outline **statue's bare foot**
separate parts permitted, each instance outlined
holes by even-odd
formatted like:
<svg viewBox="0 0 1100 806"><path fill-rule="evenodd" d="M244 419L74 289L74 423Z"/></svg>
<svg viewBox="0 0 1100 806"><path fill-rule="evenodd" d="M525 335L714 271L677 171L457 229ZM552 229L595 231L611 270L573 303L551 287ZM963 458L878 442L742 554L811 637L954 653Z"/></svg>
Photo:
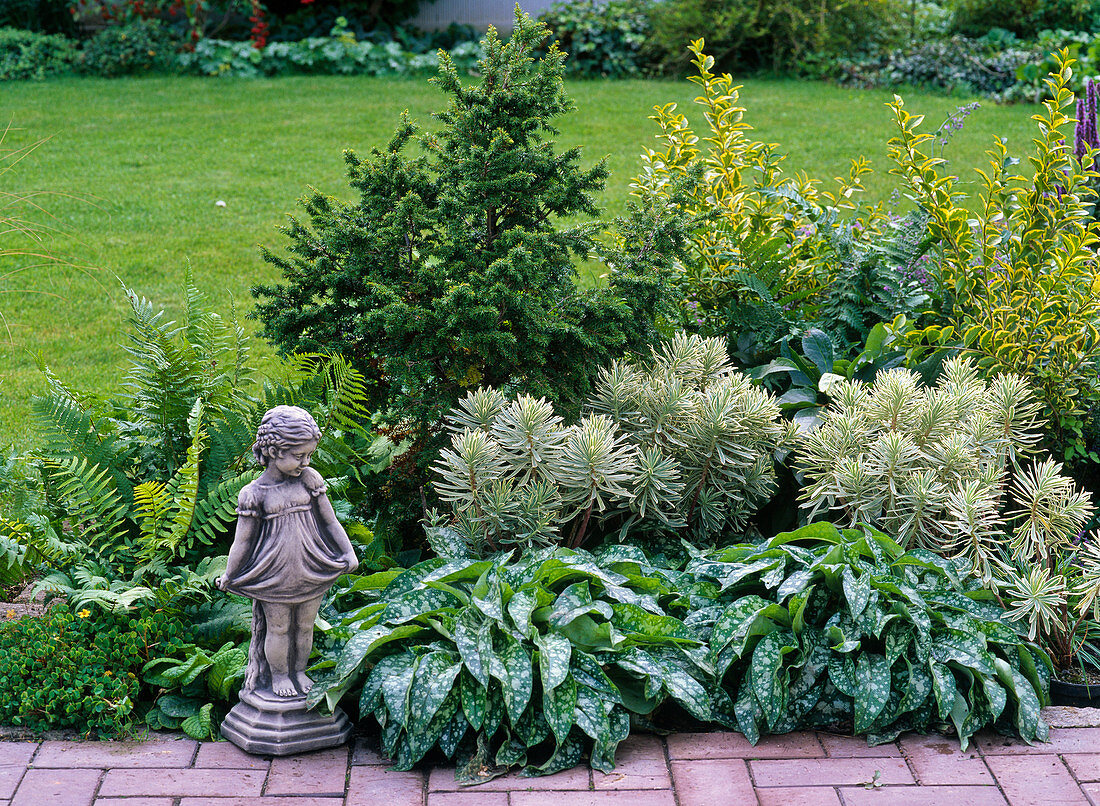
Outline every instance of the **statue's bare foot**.
<svg viewBox="0 0 1100 806"><path fill-rule="evenodd" d="M298 695L298 691L294 684L288 675L273 673L272 678L272 690L275 695L283 697L293 697Z"/></svg>
<svg viewBox="0 0 1100 806"><path fill-rule="evenodd" d="M298 675L299 685L299 689L302 694L306 694L314 687L314 682L305 674L300 672Z"/></svg>

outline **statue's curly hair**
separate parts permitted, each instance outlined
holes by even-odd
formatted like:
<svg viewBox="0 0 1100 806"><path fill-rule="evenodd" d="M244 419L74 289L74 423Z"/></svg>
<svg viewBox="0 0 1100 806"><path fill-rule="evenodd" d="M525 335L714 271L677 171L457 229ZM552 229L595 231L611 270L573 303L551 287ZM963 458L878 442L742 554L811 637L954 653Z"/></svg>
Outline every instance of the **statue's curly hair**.
<svg viewBox="0 0 1100 806"><path fill-rule="evenodd" d="M252 450L254 456L260 465L266 466L275 451L281 451L293 446L320 439L321 433L317 424L308 411L297 406L279 405L267 411L262 418Z"/></svg>

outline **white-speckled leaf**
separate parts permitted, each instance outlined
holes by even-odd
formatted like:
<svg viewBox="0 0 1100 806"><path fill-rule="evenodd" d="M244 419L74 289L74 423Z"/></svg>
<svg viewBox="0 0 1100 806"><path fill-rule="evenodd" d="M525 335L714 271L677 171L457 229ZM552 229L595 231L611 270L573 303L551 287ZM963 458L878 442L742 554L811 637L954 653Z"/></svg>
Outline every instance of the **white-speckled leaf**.
<svg viewBox="0 0 1100 806"><path fill-rule="evenodd" d="M539 650L539 667L543 690L550 690L559 685L569 675L572 646L568 640L559 634L553 633L541 634L536 634L535 643Z"/></svg>
<svg viewBox="0 0 1100 806"><path fill-rule="evenodd" d="M485 687L473 677L468 670L464 669L459 676L459 688L463 711L468 722L474 730L479 730L482 726L487 708L487 699Z"/></svg>
<svg viewBox="0 0 1100 806"><path fill-rule="evenodd" d="M856 733L864 733L868 731L886 704L891 692L891 675L889 665L884 657L875 653L863 652L856 657L855 670L857 687L854 699L854 729Z"/></svg>
<svg viewBox="0 0 1100 806"><path fill-rule="evenodd" d="M552 689L544 689L543 696L543 713L548 725L555 736L559 744L565 741L574 723L577 700L577 686L572 676L568 676Z"/></svg>
<svg viewBox="0 0 1100 806"><path fill-rule="evenodd" d="M856 576L847 564L843 569L842 575L843 589L850 613L853 619L857 619L867 606L870 595L870 579L867 573Z"/></svg>
<svg viewBox="0 0 1100 806"><path fill-rule="evenodd" d="M520 717L530 700L533 683L533 676L531 659L523 645L507 634L501 633L499 640L500 650L490 657L490 674L500 680L504 703L509 717L514 724Z"/></svg>
<svg viewBox="0 0 1100 806"><path fill-rule="evenodd" d="M407 653L394 657L401 659L394 661L382 683L383 699L388 710L393 715L394 721L402 727L407 727L409 715L408 706L409 693L414 675L420 660L419 656ZM378 671L376 667L372 674Z"/></svg>

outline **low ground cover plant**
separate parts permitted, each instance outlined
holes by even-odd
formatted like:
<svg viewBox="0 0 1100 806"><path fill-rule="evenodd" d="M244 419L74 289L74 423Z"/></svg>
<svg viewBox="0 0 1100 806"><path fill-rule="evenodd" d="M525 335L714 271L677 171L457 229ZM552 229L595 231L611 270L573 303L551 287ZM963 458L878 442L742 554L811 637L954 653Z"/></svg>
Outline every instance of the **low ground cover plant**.
<svg viewBox="0 0 1100 806"><path fill-rule="evenodd" d="M81 608L53 607L45 617L29 617L0 625L0 721L32 731L71 728L93 738L112 738L130 733L138 712L156 695L142 679L142 666L158 654L183 644L188 628L174 615L152 611L136 617L132 614L112 615Z"/></svg>
<svg viewBox="0 0 1100 806"><path fill-rule="evenodd" d="M593 768L612 769L615 747L628 735L631 715L658 720L660 707L674 703L700 722L735 728L755 742L761 734L814 726L851 727L875 741L890 741L901 731L953 724L964 747L973 732L985 724L1004 724L1030 741L1047 735L1038 713L1049 671L1046 655L1013 631L991 594L948 562L926 551L908 552L870 527L841 531L829 524L815 524L764 542L694 554L685 567L656 565L638 547L610 545L595 554L558 547L501 553L485 560L452 553L400 570L347 579L333 598L327 644L311 700L332 705L344 698L357 699L361 717L372 715L382 730L383 749L405 770L434 748L456 762L459 779L481 781L519 765L534 776L572 767L587 753Z"/></svg>

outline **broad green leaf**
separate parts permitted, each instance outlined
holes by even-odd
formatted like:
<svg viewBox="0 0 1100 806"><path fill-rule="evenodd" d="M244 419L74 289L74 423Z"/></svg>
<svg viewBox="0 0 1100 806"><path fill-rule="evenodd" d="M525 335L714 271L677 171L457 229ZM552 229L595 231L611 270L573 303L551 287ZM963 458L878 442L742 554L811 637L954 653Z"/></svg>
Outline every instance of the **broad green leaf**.
<svg viewBox="0 0 1100 806"><path fill-rule="evenodd" d="M490 674L500 680L502 694L508 715L513 723L517 721L530 700L533 682L531 659L525 647L509 635L501 633L498 641L503 648L491 656L489 666Z"/></svg>
<svg viewBox="0 0 1100 806"><path fill-rule="evenodd" d="M413 678L420 660L419 656L407 653L396 657L387 669L387 674L382 683L383 700L393 718L395 723L404 728L408 728L409 716L408 701ZM378 673L378 666L372 671L372 675Z"/></svg>
<svg viewBox="0 0 1100 806"><path fill-rule="evenodd" d="M453 633L454 642L466 667L482 687L487 687L489 682L489 671L487 662L481 651L482 644L491 644L489 633L490 625L487 621L479 623L471 608L463 612L457 619Z"/></svg>
<svg viewBox="0 0 1100 806"><path fill-rule="evenodd" d="M206 741L216 738L213 731L212 716L213 703L206 703L193 715L183 720L180 726L188 736L197 740Z"/></svg>
<svg viewBox="0 0 1100 806"><path fill-rule="evenodd" d="M443 652L434 652L421 658L410 689L409 700L410 717L408 727L411 742L416 743L418 734L424 731L435 716L444 700L450 695L462 665L452 654Z"/></svg>
<svg viewBox="0 0 1100 806"><path fill-rule="evenodd" d="M577 686L572 676L568 674L556 687L543 690L543 714L550 728L554 734L559 744L565 741L574 723L577 703Z"/></svg>
<svg viewBox="0 0 1100 806"><path fill-rule="evenodd" d="M875 653L863 652L856 657L855 670L857 687L854 699L855 733L866 733L882 711L891 693L891 672L885 658Z"/></svg>
<svg viewBox="0 0 1100 806"><path fill-rule="evenodd" d="M606 621L598 622L589 615L579 615L572 618L563 626L558 628L559 632L571 642L575 647L588 651L610 650L620 645L625 639L611 623ZM605 605L601 602L596 604Z"/></svg>
<svg viewBox="0 0 1100 806"><path fill-rule="evenodd" d="M481 728L487 709L487 697L485 687L465 668L459 675L459 689L463 711L469 724L475 731Z"/></svg>
<svg viewBox="0 0 1100 806"><path fill-rule="evenodd" d="M719 655L727 646L731 647L733 657L738 658L742 656L752 637L769 633L777 629L774 619L782 622L787 616L787 611L781 606L755 595L750 595L739 599L726 609L715 624L711 639L711 663L715 664L716 674L723 675L726 668L718 668L717 662Z"/></svg>
<svg viewBox="0 0 1100 806"><path fill-rule="evenodd" d="M187 718L197 714L204 703L198 698L175 693L163 695L157 699L156 706L162 714L174 718Z"/></svg>
<svg viewBox="0 0 1100 806"><path fill-rule="evenodd" d="M356 576L353 583L345 590L348 593L358 592L368 590L382 590L405 571L402 569L390 569L388 570L374 573L366 575Z"/></svg>
<svg viewBox="0 0 1100 806"><path fill-rule="evenodd" d="M793 634L777 631L765 635L759 642L753 652L749 672L754 696L764 713L770 727L776 725L786 710L788 689L787 682L788 677L787 670L783 670L783 655L795 651Z"/></svg>
<svg viewBox="0 0 1100 806"><path fill-rule="evenodd" d="M697 636L692 634L679 619L669 616L661 616L650 613L635 605L624 603L612 604L614 626L628 637L656 643L675 642L699 643Z"/></svg>
<svg viewBox="0 0 1100 806"><path fill-rule="evenodd" d="M427 628L416 625L404 625L396 627L379 624L364 631L355 633L348 641L339 655L333 673L336 680L342 680L359 668L364 659L381 647L395 641L401 641L426 632Z"/></svg>
<svg viewBox="0 0 1100 806"><path fill-rule="evenodd" d="M804 355L816 368L819 374L830 372L833 368L835 358L832 340L825 332L817 328L811 328L806 332L801 341Z"/></svg>
<svg viewBox="0 0 1100 806"><path fill-rule="evenodd" d="M844 594L848 605L849 611L853 619L858 618L863 612L868 604L870 596L870 579L868 574L855 575L849 566L845 566L842 573Z"/></svg>
<svg viewBox="0 0 1100 806"><path fill-rule="evenodd" d="M535 643L539 650L539 668L543 689L549 691L562 683L569 673L572 645L567 639L556 633L536 634Z"/></svg>
<svg viewBox="0 0 1100 806"><path fill-rule="evenodd" d="M933 660L928 663L932 676L933 690L937 703L939 720L946 720L954 707L956 700L959 696L954 676L949 668L941 663Z"/></svg>

